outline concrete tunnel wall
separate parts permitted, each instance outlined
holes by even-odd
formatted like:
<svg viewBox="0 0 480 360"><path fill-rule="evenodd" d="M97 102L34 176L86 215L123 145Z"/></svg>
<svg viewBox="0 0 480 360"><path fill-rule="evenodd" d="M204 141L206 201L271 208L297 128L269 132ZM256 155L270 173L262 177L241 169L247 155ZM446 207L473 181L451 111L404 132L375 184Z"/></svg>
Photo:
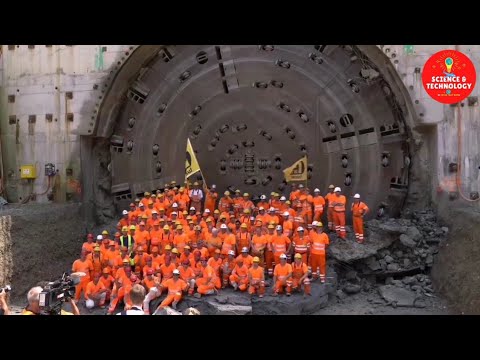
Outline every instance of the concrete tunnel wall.
<svg viewBox="0 0 480 360"><path fill-rule="evenodd" d="M46 192L48 181L43 171L46 163L53 163L59 172L54 184L54 201L80 201L90 187L90 178L82 177L82 161L86 163L91 155L84 152L91 143L90 135L94 133L103 112L112 110L101 106L106 94L115 86L120 70L136 54L142 51L148 53L148 46L124 45L12 45L2 45L0 56L0 135L2 159L2 186L8 201L13 202L25 200L32 192L37 194L36 202L47 202L50 191ZM404 86L399 86L411 116L411 130L419 135L414 137L415 163L422 170L411 173L410 185L417 183L416 188L410 190L410 200L424 198L427 193L435 203L437 199L436 188L441 181L450 176L449 163L458 163L457 150L457 125L456 116L462 115L463 129L461 168L462 193L467 194L479 190L480 136L478 129L478 104L473 97L478 97L478 83L471 95L473 101L467 101L455 113L453 108L437 103L426 95L421 82L421 70L428 57L439 50L455 48L467 54L478 68L480 60L480 46L428 45L381 45L376 48L372 46L361 46L362 50L378 65L385 68L384 75ZM35 165L37 176L34 182L20 179L20 165ZM467 202L460 198L453 203L462 204ZM479 207L478 202L469 205Z"/></svg>

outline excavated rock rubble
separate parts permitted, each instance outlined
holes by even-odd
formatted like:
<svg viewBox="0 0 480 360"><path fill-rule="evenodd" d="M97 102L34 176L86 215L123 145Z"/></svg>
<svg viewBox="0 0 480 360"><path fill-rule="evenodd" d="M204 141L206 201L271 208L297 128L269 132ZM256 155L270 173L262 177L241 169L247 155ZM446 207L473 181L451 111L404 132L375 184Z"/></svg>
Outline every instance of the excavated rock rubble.
<svg viewBox="0 0 480 360"><path fill-rule="evenodd" d="M334 235L328 254L329 258L335 265L340 279L338 289L336 293L337 299L341 300L349 295L356 294L362 291L369 294L368 301L374 304L383 305L390 305L394 307L414 307L421 308L429 306L429 299L433 297L435 292L429 274L438 250L439 244L445 240L449 229L438 224L433 210L426 210L414 212L406 210L399 219L375 219L366 222L366 244L357 244L352 238L345 241L338 239Z"/></svg>

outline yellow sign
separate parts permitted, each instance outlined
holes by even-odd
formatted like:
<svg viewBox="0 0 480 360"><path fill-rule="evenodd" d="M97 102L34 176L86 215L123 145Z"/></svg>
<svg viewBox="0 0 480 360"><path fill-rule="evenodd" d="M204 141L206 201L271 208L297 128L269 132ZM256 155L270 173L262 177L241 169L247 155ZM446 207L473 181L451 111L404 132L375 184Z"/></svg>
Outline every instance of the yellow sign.
<svg viewBox="0 0 480 360"><path fill-rule="evenodd" d="M188 139L187 144L186 154L185 173L185 179L187 179L192 175L200 171L200 167L198 163L197 159L190 141L190 139Z"/></svg>
<svg viewBox="0 0 480 360"><path fill-rule="evenodd" d="M293 165L283 170L284 174L284 176L287 182L302 181L307 181L307 158L305 155L304 157L295 162Z"/></svg>

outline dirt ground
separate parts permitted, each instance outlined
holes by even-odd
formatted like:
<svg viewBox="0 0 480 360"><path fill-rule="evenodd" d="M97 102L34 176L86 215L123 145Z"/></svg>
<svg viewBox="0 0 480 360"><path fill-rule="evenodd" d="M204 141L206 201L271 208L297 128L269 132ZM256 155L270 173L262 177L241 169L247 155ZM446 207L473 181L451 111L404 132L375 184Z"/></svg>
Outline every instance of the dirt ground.
<svg viewBox="0 0 480 360"><path fill-rule="evenodd" d="M441 294L445 296L451 306L457 313L466 314L480 314L480 268L479 264L480 254L480 243L479 239L480 225L480 213L478 209L468 208L454 209L442 214L446 222L451 224L448 240L441 247L436 260L436 265L432 271L432 278L437 289Z"/></svg>
<svg viewBox="0 0 480 360"><path fill-rule="evenodd" d="M12 288L10 302L20 305L26 303L26 292L40 281L53 281L60 277L64 271L71 270L71 265L75 259L79 257L80 249L87 229L81 220L79 204L38 204L33 203L24 205L6 205L0 212L0 244L10 243L9 249L0 255L0 279L11 284ZM10 269L4 268L7 263Z"/></svg>

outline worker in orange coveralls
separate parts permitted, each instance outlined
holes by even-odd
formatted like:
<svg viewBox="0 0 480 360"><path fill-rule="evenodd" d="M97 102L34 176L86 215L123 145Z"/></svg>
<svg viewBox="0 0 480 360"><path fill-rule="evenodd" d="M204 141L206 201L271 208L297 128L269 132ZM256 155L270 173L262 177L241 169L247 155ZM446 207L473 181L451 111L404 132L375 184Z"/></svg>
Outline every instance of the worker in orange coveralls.
<svg viewBox="0 0 480 360"><path fill-rule="evenodd" d="M176 309L178 303L182 298L182 293L188 291L189 284L180 278L180 271L176 268L173 272L173 278L169 279L162 284L161 287L167 289L168 293L166 298L162 302L158 308L163 308L171 304L173 309Z"/></svg>
<svg viewBox="0 0 480 360"><path fill-rule="evenodd" d="M259 299L263 297L265 292L265 280L264 269L259 266L260 261L259 257L253 257L253 263L252 267L248 271L248 277L250 286L248 291L251 296L258 292Z"/></svg>
<svg viewBox="0 0 480 360"><path fill-rule="evenodd" d="M326 273L326 250L329 243L329 238L327 234L323 232L323 225L320 221L316 225L316 233L311 234L311 241L310 265L313 274L313 278L317 279L319 276L322 283L325 283Z"/></svg>
<svg viewBox="0 0 480 360"><path fill-rule="evenodd" d="M363 217L369 210L368 206L364 202L360 201L360 196L358 193L354 195L354 201L351 207L353 218L353 225L356 241L360 244L364 242L364 236Z"/></svg>
<svg viewBox="0 0 480 360"><path fill-rule="evenodd" d="M293 291L298 290L299 292L303 284L303 286L305 295L311 295L311 287L310 280L308 277L309 272L307 264L302 260L302 254L296 253L294 257L294 262L292 265L292 276L291 280L287 280L287 282L291 282L291 286Z"/></svg>
<svg viewBox="0 0 480 360"><path fill-rule="evenodd" d="M275 284L275 287L273 296L277 296L278 294L283 293L284 289L286 289L287 296L291 296L292 284L291 280L292 274L292 265L287 263L287 257L284 253L279 256L281 262L275 266L274 273L273 283Z"/></svg>

